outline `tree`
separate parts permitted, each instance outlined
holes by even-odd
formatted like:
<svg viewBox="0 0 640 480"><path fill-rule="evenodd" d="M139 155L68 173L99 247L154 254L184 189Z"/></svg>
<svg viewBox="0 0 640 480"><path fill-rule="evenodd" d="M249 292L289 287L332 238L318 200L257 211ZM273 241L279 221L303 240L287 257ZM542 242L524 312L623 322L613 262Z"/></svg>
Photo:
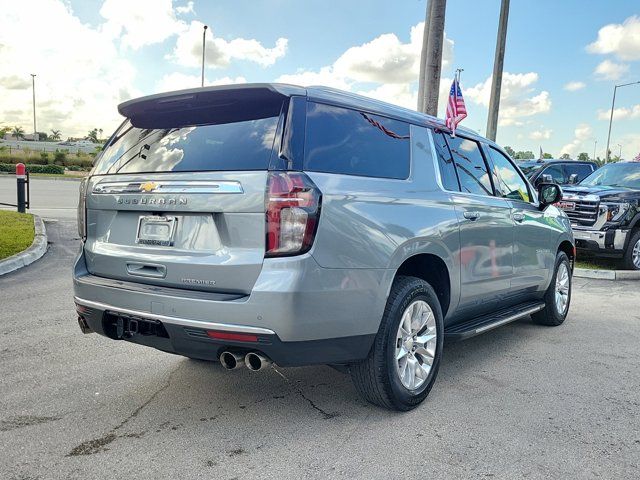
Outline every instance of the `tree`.
<svg viewBox="0 0 640 480"><path fill-rule="evenodd" d="M577 160L583 161L586 161L590 160L589 154L585 152L580 152L577 158Z"/></svg>
<svg viewBox="0 0 640 480"><path fill-rule="evenodd" d="M98 143L98 132L97 128L94 128L88 133L87 138L93 142L94 143Z"/></svg>
<svg viewBox="0 0 640 480"><path fill-rule="evenodd" d="M532 159L536 158L532 151L519 151L515 154L515 158L524 160L528 159Z"/></svg>
<svg viewBox="0 0 640 480"><path fill-rule="evenodd" d="M11 133L15 138L16 136L16 140L20 140L20 139L24 138L24 128L16 126L15 128L14 126L12 131L11 129Z"/></svg>
<svg viewBox="0 0 640 480"><path fill-rule="evenodd" d="M543 159L553 159L553 156L549 153L543 153Z"/></svg>
<svg viewBox="0 0 640 480"><path fill-rule="evenodd" d="M52 129L50 139L53 141L59 141L61 138L61 131L59 130Z"/></svg>
<svg viewBox="0 0 640 480"><path fill-rule="evenodd" d="M516 153L513 149L513 148L509 146L505 146L504 149L508 155L512 158L515 158Z"/></svg>
<svg viewBox="0 0 640 480"><path fill-rule="evenodd" d="M569 154L567 153L563 153L560 157L560 159L566 160L570 160L571 158Z"/></svg>
<svg viewBox="0 0 640 480"><path fill-rule="evenodd" d="M101 129L100 127L98 130L99 133L99 137L97 138L102 139L103 131L102 127Z"/></svg>
<svg viewBox="0 0 640 480"><path fill-rule="evenodd" d="M9 128L11 127L0 127L0 139L3 139L5 135L9 133L11 129Z"/></svg>

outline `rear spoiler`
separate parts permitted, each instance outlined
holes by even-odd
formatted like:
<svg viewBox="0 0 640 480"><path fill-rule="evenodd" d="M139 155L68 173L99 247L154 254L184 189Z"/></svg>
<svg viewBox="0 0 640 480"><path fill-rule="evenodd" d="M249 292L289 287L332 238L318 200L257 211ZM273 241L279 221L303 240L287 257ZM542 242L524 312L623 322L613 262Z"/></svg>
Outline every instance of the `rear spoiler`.
<svg viewBox="0 0 640 480"><path fill-rule="evenodd" d="M152 95L126 101L118 106L119 113L128 118L134 127L143 128L176 128L189 125L224 123L239 121L249 118L254 119L265 118L278 115L285 99L293 95L306 95L305 88L279 84L243 84L189 89Z"/></svg>

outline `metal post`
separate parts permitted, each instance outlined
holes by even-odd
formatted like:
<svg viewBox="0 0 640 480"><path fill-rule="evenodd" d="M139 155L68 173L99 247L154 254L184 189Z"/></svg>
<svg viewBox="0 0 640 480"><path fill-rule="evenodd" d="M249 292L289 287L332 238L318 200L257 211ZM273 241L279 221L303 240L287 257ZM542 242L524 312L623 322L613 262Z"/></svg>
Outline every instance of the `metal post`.
<svg viewBox="0 0 640 480"><path fill-rule="evenodd" d="M446 7L446 0L430 0L433 4L430 8L428 47L426 64L425 66L424 97L425 105L424 112L433 116L437 116L438 112L438 101L440 86L442 56Z"/></svg>
<svg viewBox="0 0 640 480"><path fill-rule="evenodd" d="M596 158L596 153L597 143L598 143L596 139L594 142L594 149L593 160L597 159Z"/></svg>
<svg viewBox="0 0 640 480"><path fill-rule="evenodd" d="M495 141L497 132L497 128L502 78L505 50L510 0L502 0L499 21L498 34L497 38L492 79L492 83L486 136L491 140Z"/></svg>
<svg viewBox="0 0 640 480"><path fill-rule="evenodd" d="M202 52L202 62L201 83L201 87L205 86L204 85L204 80L205 60L205 47L206 35L206 31L208 27L207 25L204 25L203 30Z"/></svg>
<svg viewBox="0 0 640 480"><path fill-rule="evenodd" d="M17 211L20 213L26 213L26 196L25 192L26 180L26 172L25 165L19 162L16 166L17 192Z"/></svg>
<svg viewBox="0 0 640 480"><path fill-rule="evenodd" d="M35 95L35 80L36 74L30 74L32 77L32 84L33 106L33 120L34 136L33 140L36 141L37 130L36 125L36 116Z"/></svg>
<svg viewBox="0 0 640 480"><path fill-rule="evenodd" d="M423 40L420 61L420 66L417 110L420 112L424 112L425 108L425 83L426 65L429 48L428 45L428 41L430 32L431 12L433 4L433 0L427 0L426 14L423 35Z"/></svg>
<svg viewBox="0 0 640 480"><path fill-rule="evenodd" d="M605 164L609 162L610 157L610 153L609 149L610 145L610 139L612 126L612 122L615 103L616 94L618 86L614 86L614 90L610 115L610 119L608 133L606 149L605 160Z"/></svg>
<svg viewBox="0 0 640 480"><path fill-rule="evenodd" d="M610 119L608 132L606 152L605 159L605 163L608 163L610 156L609 148L610 146L610 139L612 126L612 122L616 96L617 88L631 85L640 84L640 80L635 82L632 82L624 84L616 85L614 86L614 90L610 115Z"/></svg>

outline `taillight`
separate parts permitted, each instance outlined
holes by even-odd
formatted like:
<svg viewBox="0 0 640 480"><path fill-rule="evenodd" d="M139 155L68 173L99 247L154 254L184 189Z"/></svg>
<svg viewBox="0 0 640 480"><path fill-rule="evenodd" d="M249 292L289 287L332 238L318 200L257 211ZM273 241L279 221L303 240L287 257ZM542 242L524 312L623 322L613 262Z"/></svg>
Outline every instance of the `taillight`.
<svg viewBox="0 0 640 480"><path fill-rule="evenodd" d="M78 233L81 239L85 240L87 235L86 232L86 193L88 182L88 178L84 178L80 183L79 194L79 200L77 210L77 219Z"/></svg>
<svg viewBox="0 0 640 480"><path fill-rule="evenodd" d="M296 172L270 172L268 178L266 200L266 257L295 255L305 253L310 249L313 243L320 215L321 193L315 185L305 174Z"/></svg>

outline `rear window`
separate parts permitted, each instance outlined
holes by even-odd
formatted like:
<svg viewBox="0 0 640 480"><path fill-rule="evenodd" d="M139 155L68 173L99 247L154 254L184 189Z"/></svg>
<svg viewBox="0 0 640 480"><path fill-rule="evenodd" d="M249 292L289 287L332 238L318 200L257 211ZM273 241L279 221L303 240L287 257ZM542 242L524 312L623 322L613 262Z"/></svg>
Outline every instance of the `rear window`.
<svg viewBox="0 0 640 480"><path fill-rule="evenodd" d="M408 178L410 170L410 128L408 123L353 110L309 102L307 109L307 118L304 169L310 171L385 178L402 179Z"/></svg>
<svg viewBox="0 0 640 480"><path fill-rule="evenodd" d="M116 133L113 139L96 162L94 174L119 174L165 172L186 172L232 170L266 170L268 167L278 121L278 116L196 126L183 126L176 128L140 128L132 126L129 121L125 122Z"/></svg>

